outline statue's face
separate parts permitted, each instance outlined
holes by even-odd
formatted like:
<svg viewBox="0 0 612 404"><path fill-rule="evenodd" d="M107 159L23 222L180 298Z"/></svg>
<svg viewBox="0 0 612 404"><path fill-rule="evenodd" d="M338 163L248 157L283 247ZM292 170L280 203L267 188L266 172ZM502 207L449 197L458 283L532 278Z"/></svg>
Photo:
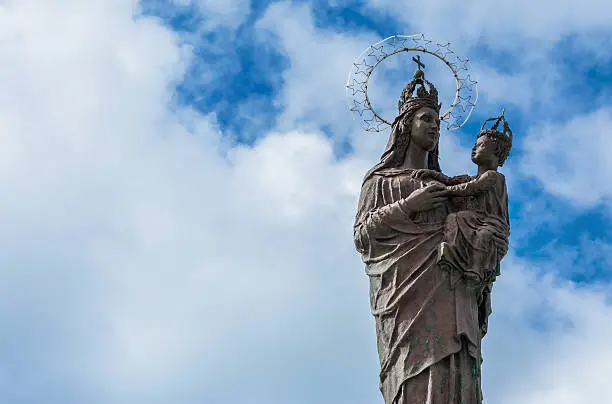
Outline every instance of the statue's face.
<svg viewBox="0 0 612 404"><path fill-rule="evenodd" d="M427 151L432 151L438 143L440 132L440 121L438 113L433 109L428 107L424 107L417 111L412 122L411 133L411 140L417 144L420 147Z"/></svg>
<svg viewBox="0 0 612 404"><path fill-rule="evenodd" d="M488 136L482 136L477 139L475 144L472 149L471 157L473 162L478 165L482 166L483 165L489 166L496 165L497 158L496 154L497 148L495 141Z"/></svg>

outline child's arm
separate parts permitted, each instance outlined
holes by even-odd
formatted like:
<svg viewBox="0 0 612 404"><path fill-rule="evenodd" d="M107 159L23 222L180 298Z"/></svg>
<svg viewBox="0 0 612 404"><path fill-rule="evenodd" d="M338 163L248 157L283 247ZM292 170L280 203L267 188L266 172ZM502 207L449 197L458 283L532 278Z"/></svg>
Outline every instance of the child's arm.
<svg viewBox="0 0 612 404"><path fill-rule="evenodd" d="M449 183L445 185L454 186L452 185L457 185L468 182L473 178L468 175L461 175L457 176L451 177L449 179Z"/></svg>
<svg viewBox="0 0 612 404"><path fill-rule="evenodd" d="M490 187L494 186L498 173L494 171L488 171L483 174L470 181L457 185L447 186L447 190L448 190L451 196L468 196L477 194L481 193L485 191Z"/></svg>
<svg viewBox="0 0 612 404"><path fill-rule="evenodd" d="M450 185L457 184L452 179L440 172L434 170L426 169L420 169L413 172L412 177L416 179L424 180L433 180L438 181L446 185Z"/></svg>

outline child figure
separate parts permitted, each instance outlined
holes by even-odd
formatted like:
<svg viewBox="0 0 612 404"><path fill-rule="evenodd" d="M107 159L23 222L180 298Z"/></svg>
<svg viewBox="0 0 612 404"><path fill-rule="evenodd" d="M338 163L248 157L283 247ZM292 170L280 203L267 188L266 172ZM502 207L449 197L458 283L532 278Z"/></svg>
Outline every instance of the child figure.
<svg viewBox="0 0 612 404"><path fill-rule="evenodd" d="M499 263L507 251L498 251L495 238L507 239L509 235L508 199L504 175L497 171L498 167L502 166L509 154L512 144L512 133L505 119L503 110L501 116L487 120L482 127L472 151L472 160L478 167L477 177L468 177L466 182L457 185L457 177L451 178L432 170L420 170L416 174L419 178L436 180L446 185L450 196L465 197L465 209L449 214L446 221L445 232L445 241L440 244L439 261L442 266L454 273L458 273L474 283L479 285L491 283L499 273ZM497 120L491 129L484 129L487 122ZM503 132L496 130L503 121ZM458 281L451 276L451 283Z"/></svg>

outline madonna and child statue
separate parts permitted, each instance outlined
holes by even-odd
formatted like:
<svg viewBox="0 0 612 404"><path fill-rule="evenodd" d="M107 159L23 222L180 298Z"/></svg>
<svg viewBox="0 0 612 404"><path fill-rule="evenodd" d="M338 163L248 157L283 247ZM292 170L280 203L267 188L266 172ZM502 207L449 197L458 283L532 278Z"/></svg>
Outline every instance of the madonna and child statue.
<svg viewBox="0 0 612 404"><path fill-rule="evenodd" d="M399 97L397 117L390 124L390 134L386 148L379 162L366 173L362 185L354 227L354 243L364 262L369 279L371 308L375 321L380 367L380 388L385 404L479 404L483 403L481 381L481 342L487 331L488 318L491 313L492 284L500 273L500 262L507 252L509 234L508 199L504 175L498 172L508 156L512 145L512 133L503 113L498 117L487 120L475 136L471 159L476 166L476 175L447 176L441 172L439 161L440 126L449 115L442 113L436 87L426 79L420 58L416 58L416 72ZM365 106L375 114L369 123L383 120L371 107L367 94L367 80L372 70L356 67L365 72L362 76L366 83L360 87L354 74L348 85L363 90ZM391 37L396 50L383 50L389 41L378 44L377 62L397 51L398 38L415 42L414 37ZM399 49L424 52L442 59L435 51L413 42L411 49L403 43ZM454 63L447 63L455 73L459 70ZM458 81L458 90L464 84Z"/></svg>

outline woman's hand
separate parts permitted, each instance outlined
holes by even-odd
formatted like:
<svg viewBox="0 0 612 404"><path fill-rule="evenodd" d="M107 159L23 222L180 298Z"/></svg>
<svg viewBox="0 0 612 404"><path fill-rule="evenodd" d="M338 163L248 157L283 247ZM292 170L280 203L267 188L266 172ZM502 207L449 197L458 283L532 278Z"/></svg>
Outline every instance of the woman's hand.
<svg viewBox="0 0 612 404"><path fill-rule="evenodd" d="M420 180L435 180L443 183L447 183L450 178L440 172L434 170L428 169L419 169L421 170L416 170L411 174L412 178Z"/></svg>
<svg viewBox="0 0 612 404"><path fill-rule="evenodd" d="M429 169L419 169L415 170L410 174L412 178L418 179L422 179L422 178L435 176L439 172Z"/></svg>
<svg viewBox="0 0 612 404"><path fill-rule="evenodd" d="M444 203L447 199L448 192L445 186L435 183L416 190L406 198L403 199L402 207L411 212L419 212L429 210L439 206Z"/></svg>

